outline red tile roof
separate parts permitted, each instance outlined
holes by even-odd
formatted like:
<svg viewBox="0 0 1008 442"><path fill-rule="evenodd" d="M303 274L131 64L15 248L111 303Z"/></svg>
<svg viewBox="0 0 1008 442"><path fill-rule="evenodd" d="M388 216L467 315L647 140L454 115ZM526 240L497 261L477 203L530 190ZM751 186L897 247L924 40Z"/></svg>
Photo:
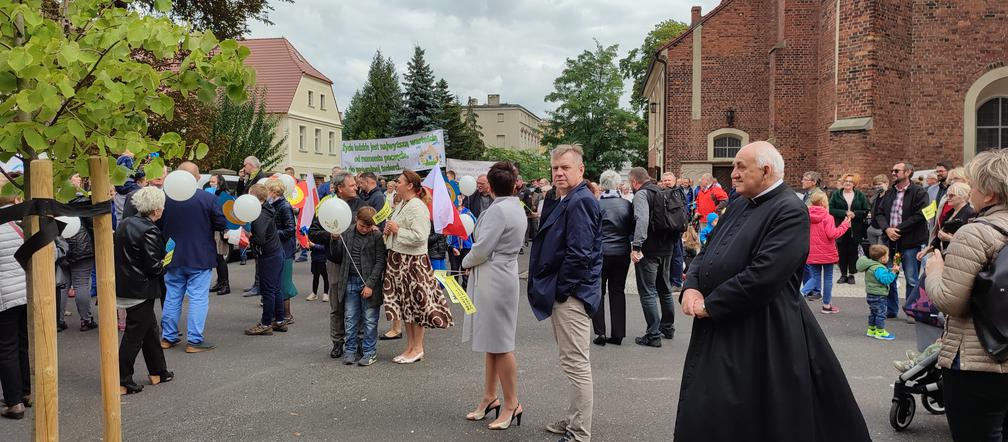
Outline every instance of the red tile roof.
<svg viewBox="0 0 1008 442"><path fill-rule="evenodd" d="M272 113L288 113L291 104L302 75L307 75L331 86L333 82L309 63L293 46L285 37L275 38L251 39L238 41L239 43L249 48L251 52L244 63L256 71L256 87L262 87L267 90L266 103L266 111Z"/></svg>

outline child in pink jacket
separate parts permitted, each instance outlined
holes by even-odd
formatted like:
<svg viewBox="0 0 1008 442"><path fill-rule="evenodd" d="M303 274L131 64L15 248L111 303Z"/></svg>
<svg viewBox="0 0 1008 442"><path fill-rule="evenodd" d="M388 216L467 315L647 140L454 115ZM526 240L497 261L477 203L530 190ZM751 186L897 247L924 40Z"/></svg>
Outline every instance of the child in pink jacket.
<svg viewBox="0 0 1008 442"><path fill-rule="evenodd" d="M814 193L809 201L810 231L810 245L809 254L806 262L810 269L810 277L800 291L805 296L814 291L821 291L823 303L821 313L828 314L838 313L839 309L831 305L833 267L839 261L838 252L835 241L847 231L850 227L851 218L850 213L837 227L828 207L828 198L824 192Z"/></svg>

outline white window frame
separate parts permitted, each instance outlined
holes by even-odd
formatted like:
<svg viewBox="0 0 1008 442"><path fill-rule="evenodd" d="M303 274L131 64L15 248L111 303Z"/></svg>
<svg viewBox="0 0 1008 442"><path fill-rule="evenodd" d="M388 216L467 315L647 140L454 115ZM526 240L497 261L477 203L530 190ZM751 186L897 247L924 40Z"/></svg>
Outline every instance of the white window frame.
<svg viewBox="0 0 1008 442"><path fill-rule="evenodd" d="M504 122L504 113L502 112L498 112L497 115L497 122L502 123Z"/></svg>
<svg viewBox="0 0 1008 442"><path fill-rule="evenodd" d="M306 132L306 127L302 125L299 125L299 150L303 152L307 151L305 144Z"/></svg>
<svg viewBox="0 0 1008 442"><path fill-rule="evenodd" d="M708 161L719 161L724 162L733 160L734 158L715 157L714 141L724 136L731 136L740 140L742 146L749 144L750 135L747 132L733 128L722 128L708 133Z"/></svg>
<svg viewBox="0 0 1008 442"><path fill-rule="evenodd" d="M977 153L987 150L991 150L1008 147L1008 137L1004 136L1005 131L1008 130L1008 116L1003 112L1008 100L1008 96L993 96L985 100L981 105L977 107L976 115L977 119L976 132L976 147ZM997 124L992 126L981 126L979 122L979 110L993 101L997 101L996 107L998 112L997 117ZM981 150L979 143L980 139L979 133L981 129L992 129L996 130L998 137L997 147L989 147Z"/></svg>
<svg viewBox="0 0 1008 442"><path fill-rule="evenodd" d="M336 154L335 143L335 133L334 131L330 131L328 132L329 136L329 141L328 139L329 147L329 153L330 155L334 155Z"/></svg>
<svg viewBox="0 0 1008 442"><path fill-rule="evenodd" d="M320 109L324 111L325 109L326 111L325 102L325 98L326 98L325 94L320 94Z"/></svg>
<svg viewBox="0 0 1008 442"><path fill-rule="evenodd" d="M321 148L321 137L322 133L321 129L317 128L314 131L315 138L314 141L314 150L316 154L320 154L322 153Z"/></svg>
<svg viewBox="0 0 1008 442"><path fill-rule="evenodd" d="M314 107L313 96L314 98L313 91L308 91L308 106L310 107Z"/></svg>

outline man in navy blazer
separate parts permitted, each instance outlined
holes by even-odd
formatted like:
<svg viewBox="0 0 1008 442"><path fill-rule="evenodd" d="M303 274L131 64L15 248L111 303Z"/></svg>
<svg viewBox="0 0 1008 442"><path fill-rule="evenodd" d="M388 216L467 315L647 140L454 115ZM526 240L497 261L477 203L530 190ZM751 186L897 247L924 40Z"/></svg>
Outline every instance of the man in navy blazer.
<svg viewBox="0 0 1008 442"><path fill-rule="evenodd" d="M570 405L564 418L546 427L547 431L564 435L561 441L589 441L593 402L593 390L589 352L589 341L592 328L591 319L601 300L600 279L602 263L602 248L600 230L600 208L597 200L584 179L583 150L577 145L560 145L550 154L555 195L543 201L542 222L534 238L531 252L528 285L528 297L535 316L540 320L550 317L558 348L560 365L571 384Z"/></svg>
<svg viewBox="0 0 1008 442"><path fill-rule="evenodd" d="M226 220L215 196L207 192L198 191L186 201L166 200L161 222L161 230L166 242L170 239L175 241L174 254L165 274L166 296L163 307L161 348L170 348L180 342L178 326L183 298L188 295L187 342L186 353L196 353L213 349L214 345L204 340L203 333L207 312L212 269L216 267L216 247L213 236L215 231L226 230ZM178 169L191 173L198 179L199 171L195 163L185 162Z"/></svg>

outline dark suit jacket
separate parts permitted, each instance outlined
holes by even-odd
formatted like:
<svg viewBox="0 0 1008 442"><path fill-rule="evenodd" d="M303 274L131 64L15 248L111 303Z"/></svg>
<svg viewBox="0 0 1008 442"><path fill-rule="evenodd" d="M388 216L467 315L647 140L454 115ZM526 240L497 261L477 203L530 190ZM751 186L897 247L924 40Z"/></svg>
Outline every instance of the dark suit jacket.
<svg viewBox="0 0 1008 442"><path fill-rule="evenodd" d="M899 225L893 226L890 222L890 213L896 198L896 192L895 185L889 188L876 206L873 218L873 222L884 232L888 227L894 227L898 229L901 237L898 243L900 249L907 249L919 247L927 243L929 236L927 221L922 212L930 203L930 199L925 188L918 185L911 183L905 192L903 201L902 220Z"/></svg>
<svg viewBox="0 0 1008 442"><path fill-rule="evenodd" d="M360 252L361 256L351 261L344 244L349 244L354 236L360 236L354 226L341 234L342 241L332 241L336 249L332 254L338 256L338 262L333 262L335 273L330 275L333 288L330 292L334 297L338 293L342 297L345 291L349 275L354 274L359 270L366 287L372 288L372 297L368 299L368 307L380 307L383 302L382 287L387 253L382 234L378 232L369 233Z"/></svg>
<svg viewBox="0 0 1008 442"><path fill-rule="evenodd" d="M266 177L260 169L251 179L239 179L237 185L236 196L240 196L245 194L248 192L248 188L252 185L256 183L261 179Z"/></svg>
<svg viewBox="0 0 1008 442"><path fill-rule="evenodd" d="M539 321L548 318L552 313L554 303L558 301L570 302L567 297L574 297L584 303L588 314L592 315L597 309L601 299L600 276L602 264L602 236L600 232L601 218L599 204L585 181L578 185L562 199L549 198L544 201L541 224L533 241L530 259L528 286L528 297L533 311Z"/></svg>
<svg viewBox="0 0 1008 442"><path fill-rule="evenodd" d="M190 199L181 202L166 198L163 215L159 222L163 236L166 242L170 239L174 239L176 246L173 259L168 268L188 267L198 269L211 269L217 266L217 253L214 232L225 230L227 223L215 196L207 192L198 191Z"/></svg>

